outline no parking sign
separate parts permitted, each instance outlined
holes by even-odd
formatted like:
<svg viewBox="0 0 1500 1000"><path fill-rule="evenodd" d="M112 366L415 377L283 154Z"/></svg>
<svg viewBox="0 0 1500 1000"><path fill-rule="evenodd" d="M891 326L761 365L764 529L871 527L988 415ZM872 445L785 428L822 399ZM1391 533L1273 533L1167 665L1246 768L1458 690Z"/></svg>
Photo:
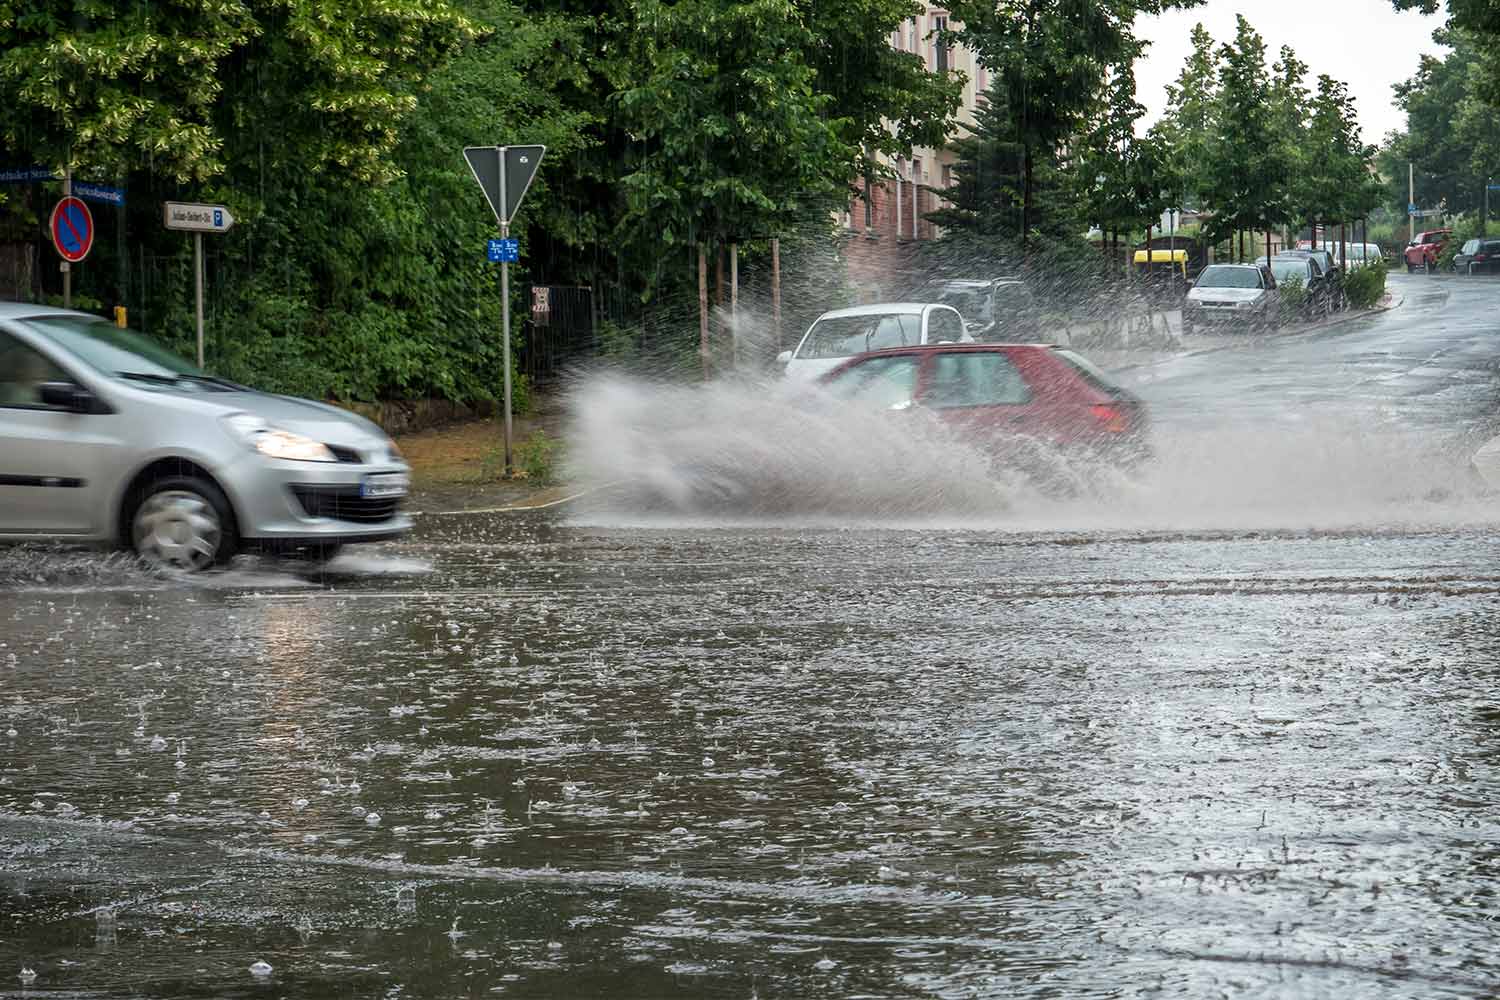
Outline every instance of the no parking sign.
<svg viewBox="0 0 1500 1000"><path fill-rule="evenodd" d="M64 260L73 263L81 262L90 252L94 239L94 225L90 211L82 200L70 196L60 200L51 212L50 231L55 247Z"/></svg>

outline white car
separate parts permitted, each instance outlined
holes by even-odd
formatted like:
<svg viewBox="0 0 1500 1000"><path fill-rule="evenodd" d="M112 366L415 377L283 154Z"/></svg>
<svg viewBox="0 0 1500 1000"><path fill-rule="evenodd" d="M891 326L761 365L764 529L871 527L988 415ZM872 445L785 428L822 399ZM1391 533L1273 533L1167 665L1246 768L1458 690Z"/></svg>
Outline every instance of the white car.
<svg viewBox="0 0 1500 1000"><path fill-rule="evenodd" d="M794 350L782 352L778 357L788 379L811 382L853 356L875 350L943 343L972 343L973 338L967 330L964 319L958 311L947 305L902 302L877 304L833 310L818 316Z"/></svg>

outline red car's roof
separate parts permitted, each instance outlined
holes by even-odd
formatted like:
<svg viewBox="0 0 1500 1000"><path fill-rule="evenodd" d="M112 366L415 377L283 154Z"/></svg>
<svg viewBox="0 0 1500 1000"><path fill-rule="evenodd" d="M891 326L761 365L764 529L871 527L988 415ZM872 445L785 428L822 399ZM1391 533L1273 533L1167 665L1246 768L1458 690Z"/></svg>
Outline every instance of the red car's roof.
<svg viewBox="0 0 1500 1000"><path fill-rule="evenodd" d="M996 342L974 343L955 342L887 348L854 355L850 360L887 356L939 352L977 352L1019 349L1049 351L1061 348L1061 345L1029 342L1017 343L1004 343Z"/></svg>

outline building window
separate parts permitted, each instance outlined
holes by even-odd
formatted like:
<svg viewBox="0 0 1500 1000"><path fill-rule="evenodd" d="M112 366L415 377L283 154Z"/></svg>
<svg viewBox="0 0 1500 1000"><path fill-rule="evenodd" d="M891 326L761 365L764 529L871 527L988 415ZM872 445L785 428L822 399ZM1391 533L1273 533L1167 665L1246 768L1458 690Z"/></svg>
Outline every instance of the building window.
<svg viewBox="0 0 1500 1000"><path fill-rule="evenodd" d="M948 28L948 18L944 16L938 16L933 18L934 28L934 65L937 73L947 73L952 67L952 49L946 45L938 34Z"/></svg>
<svg viewBox="0 0 1500 1000"><path fill-rule="evenodd" d="M919 31L917 18L913 16L908 23L907 28L907 45L906 50L912 53L916 54L920 53L919 42Z"/></svg>

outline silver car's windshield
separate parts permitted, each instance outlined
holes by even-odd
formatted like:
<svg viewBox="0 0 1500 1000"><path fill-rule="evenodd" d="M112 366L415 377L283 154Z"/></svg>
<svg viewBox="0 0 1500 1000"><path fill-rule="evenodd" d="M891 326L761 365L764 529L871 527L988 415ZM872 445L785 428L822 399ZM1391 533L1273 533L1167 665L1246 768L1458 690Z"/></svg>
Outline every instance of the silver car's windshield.
<svg viewBox="0 0 1500 1000"><path fill-rule="evenodd" d="M22 320L24 325L59 345L99 372L113 376L137 376L175 381L182 376L202 376L200 370L144 337L130 330L118 328L104 321L67 316L54 316Z"/></svg>
<svg viewBox="0 0 1500 1000"><path fill-rule="evenodd" d="M825 359L847 357L869 351L906 346L918 346L921 342L921 315L913 313L890 313L822 318L813 325L795 357L801 359Z"/></svg>
<svg viewBox="0 0 1500 1000"><path fill-rule="evenodd" d="M1262 286L1259 270L1243 267L1210 266L1203 271L1196 284L1201 288L1233 288L1254 289Z"/></svg>

